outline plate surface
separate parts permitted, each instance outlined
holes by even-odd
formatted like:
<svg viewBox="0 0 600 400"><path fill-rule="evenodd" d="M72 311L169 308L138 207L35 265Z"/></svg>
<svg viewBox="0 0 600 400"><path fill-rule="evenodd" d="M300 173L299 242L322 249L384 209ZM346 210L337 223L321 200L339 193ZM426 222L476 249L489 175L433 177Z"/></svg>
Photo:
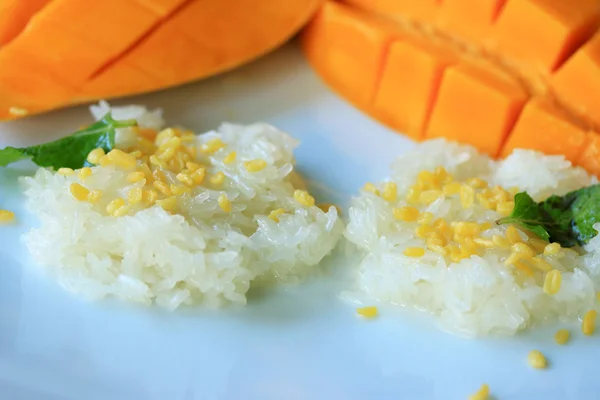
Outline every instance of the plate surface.
<svg viewBox="0 0 600 400"><path fill-rule="evenodd" d="M333 256L325 261L330 275L301 285L252 292L248 306L217 311L190 309L170 313L154 308L143 308L112 301L89 303L68 294L31 262L19 236L37 223L22 209L23 198L15 177L33 169L24 167L0 170L0 207L16 211L19 224L0 228L0 399L81 399L191 400L202 399L278 400L363 399L442 400L465 399L485 382L489 384L495 399L600 399L600 381L597 370L600 347L599 337L583 338L577 334L568 346L559 347L551 339L557 326L512 338L464 340L439 331L430 320L415 313L384 307L376 321L357 320L353 306L339 299L339 294L351 284L343 277L356 261ZM268 121L303 141L297 152L298 168L310 181L317 198L344 206L366 181L384 179L395 156L410 150L414 144L357 112L325 88L308 68L294 43L249 66L217 78L168 91L120 101L113 104L135 103L164 108L166 120L201 132L216 127L222 121L245 123ZM0 125L0 146L32 144L52 139L91 121L85 106ZM526 362L527 353L536 347L547 355L552 366L543 372L530 369Z"/></svg>

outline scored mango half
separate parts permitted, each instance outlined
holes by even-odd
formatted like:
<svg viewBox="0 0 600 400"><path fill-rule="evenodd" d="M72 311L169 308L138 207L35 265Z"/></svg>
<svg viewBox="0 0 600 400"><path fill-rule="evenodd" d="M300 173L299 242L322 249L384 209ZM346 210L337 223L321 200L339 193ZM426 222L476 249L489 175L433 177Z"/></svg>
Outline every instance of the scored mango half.
<svg viewBox="0 0 600 400"><path fill-rule="evenodd" d="M302 34L302 47L311 65L326 83L358 108L394 129L418 140L442 137L471 145L494 157L506 156L515 148L529 148L549 154L558 154L600 176L600 66L600 0L328 0Z"/></svg>
<svg viewBox="0 0 600 400"><path fill-rule="evenodd" d="M0 120L14 119L69 105L163 89L214 75L248 62L284 43L306 23L321 4L322 0L105 0L99 1L77 0L0 0Z"/></svg>

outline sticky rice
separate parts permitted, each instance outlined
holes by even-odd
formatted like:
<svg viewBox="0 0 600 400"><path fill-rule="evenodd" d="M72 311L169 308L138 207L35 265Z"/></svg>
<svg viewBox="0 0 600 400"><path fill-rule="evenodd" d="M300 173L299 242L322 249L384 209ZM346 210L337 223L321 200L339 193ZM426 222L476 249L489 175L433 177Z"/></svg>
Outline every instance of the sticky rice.
<svg viewBox="0 0 600 400"><path fill-rule="evenodd" d="M564 249L543 241L531 233L515 225L498 225L494 222L512 211L514 193L526 190L537 202L553 194L559 195L597 182L582 169L574 167L561 156L546 156L533 151L517 150L505 160L495 161L471 148L442 140L434 140L420 144L414 151L397 158L388 181L377 184L367 184L351 204L345 237L362 251L362 261L356 272L357 296L421 310L435 315L442 328L466 336L491 335L512 335L534 324L581 318L587 311L596 307L596 294L600 280L600 238L596 237L583 250ZM553 283L547 276L550 271L561 278L560 289L555 293L549 288Z"/></svg>
<svg viewBox="0 0 600 400"><path fill-rule="evenodd" d="M92 300L108 296L149 305L154 302L171 310L183 305L202 304L216 306L228 303L244 304L251 284L258 279L274 279L278 281L296 281L309 274L324 257L330 253L342 235L343 227L335 207L321 210L310 195L295 188L293 149L298 145L295 139L271 126L261 123L245 126L224 123L219 129L197 136L181 129L165 128L161 113L136 106L109 109L105 102L91 108L98 120L110 110L115 119L138 119L139 127L118 130L116 148L123 150L121 157L136 156L136 169L121 168L106 157L88 171L77 170L58 173L41 167L34 176L22 178L29 211L39 219L39 226L24 235L24 241L37 263L53 274L66 289ZM175 148L175 157L169 147Z"/></svg>

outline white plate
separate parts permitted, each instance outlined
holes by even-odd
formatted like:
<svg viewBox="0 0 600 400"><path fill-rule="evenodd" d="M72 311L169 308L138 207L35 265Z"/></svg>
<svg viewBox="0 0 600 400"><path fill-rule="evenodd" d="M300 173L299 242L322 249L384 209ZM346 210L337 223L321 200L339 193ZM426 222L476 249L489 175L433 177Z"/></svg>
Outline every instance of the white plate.
<svg viewBox="0 0 600 400"><path fill-rule="evenodd" d="M306 284L253 294L246 308L213 311L189 309L173 313L112 302L88 303L68 294L32 264L19 236L36 223L24 210L16 178L23 170L12 168L0 170L0 208L15 210L20 224L0 228L0 399L129 399L152 400L233 399L248 400L303 399L416 399L465 399L485 382L489 384L496 400L523 399L600 399L600 381L597 368L600 352L599 339L577 336L568 346L558 347L551 339L556 327L508 339L464 340L439 331L429 319L383 306L379 319L367 322L356 318L353 306L340 301L338 295L349 284L339 277L354 261L336 257L326 261L335 274ZM221 77L169 91L117 102L123 104L134 102L164 109L168 121L201 131L216 127L221 121L244 122L269 121L303 141L296 155L301 172L312 180L312 189L320 199L344 205L365 181L383 179L394 156L410 150L413 143L365 117L327 90L310 71L296 47L291 45L253 64ZM0 125L0 146L32 144L54 138L91 121L85 106L12 123ZM526 363L527 352L535 347L548 355L551 367L543 372L530 369Z"/></svg>

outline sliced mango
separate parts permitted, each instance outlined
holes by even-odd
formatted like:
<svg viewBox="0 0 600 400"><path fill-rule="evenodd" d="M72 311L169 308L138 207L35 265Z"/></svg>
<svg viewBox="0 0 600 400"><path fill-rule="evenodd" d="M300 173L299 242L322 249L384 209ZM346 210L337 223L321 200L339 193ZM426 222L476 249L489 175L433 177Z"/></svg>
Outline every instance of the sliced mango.
<svg viewBox="0 0 600 400"><path fill-rule="evenodd" d="M32 61L23 58L24 64L15 64L6 59L6 55L0 53L0 93L4 93L0 98L0 120L6 120L19 118L23 116L41 112L51 108L55 103L65 102L72 94L75 89L46 72L34 67ZM14 114L14 110L26 111ZM19 57L26 57L24 54Z"/></svg>
<svg viewBox="0 0 600 400"><path fill-rule="evenodd" d="M581 154L578 159L577 164L596 176L600 176L600 135L596 134L590 134L587 138L588 141Z"/></svg>
<svg viewBox="0 0 600 400"><path fill-rule="evenodd" d="M574 54L551 78L551 86L554 92L562 102L566 103L573 111L600 126L600 33L594 36L588 43Z"/></svg>
<svg viewBox="0 0 600 400"><path fill-rule="evenodd" d="M182 32L175 24L170 21L160 27L121 58L120 62L132 66L154 79L153 87L176 84L188 81L196 76L199 71L212 71L219 67L219 61L211 54L208 49L201 46ZM157 53L161 54L161 58L155 58Z"/></svg>
<svg viewBox="0 0 600 400"><path fill-rule="evenodd" d="M441 137L473 145L491 156L505 155L517 147L531 148L550 154L562 154L571 161L583 165L594 173L600 172L600 162L593 159L600 156L600 146L595 139L600 131L600 33L594 34L600 25L600 0L446 0L436 1L372 0L330 0L324 4L319 14L302 34L302 47L309 61L324 81L353 104L381 122L417 140Z"/></svg>
<svg viewBox="0 0 600 400"><path fill-rule="evenodd" d="M435 105L426 132L426 138L434 138L441 137L475 146L481 151L492 156L497 156L505 139L512 128L520 112L528 97L526 92L515 82L500 72L474 65L465 63L449 67L444 74Z"/></svg>
<svg viewBox="0 0 600 400"><path fill-rule="evenodd" d="M39 42L45 38L45 24L61 28L74 39L78 39L72 44L66 42L62 43L64 50L85 51L85 47L90 48L104 54L106 59L114 57L126 50L145 35L147 31L160 21L159 17L150 10L135 1L127 0L112 0L92 1L70 0L54 0L37 15L32 22L36 27L37 32L32 32ZM47 45L52 46L52 42L44 41ZM80 43L84 43L83 48Z"/></svg>
<svg viewBox="0 0 600 400"><path fill-rule="evenodd" d="M8 43L12 40L24 29L31 18L47 4L51 0L2 0L0 3L0 47Z"/></svg>
<svg viewBox="0 0 600 400"><path fill-rule="evenodd" d="M410 20L423 21L432 20L438 11L440 0L343 0L348 4L372 13L385 15L393 18Z"/></svg>
<svg viewBox="0 0 600 400"><path fill-rule="evenodd" d="M553 71L586 40L591 36L596 29L600 20L600 7L597 0L529 0L509 0L496 22L494 35L500 52L506 57L512 58L521 64L528 64L533 68L543 72L549 72Z"/></svg>
<svg viewBox="0 0 600 400"><path fill-rule="evenodd" d="M437 15L436 22L439 27L466 41L472 41L480 45L484 44L491 35L491 31L494 23L499 15L506 0L479 0L475 1L467 0L444 0L441 5Z"/></svg>
<svg viewBox="0 0 600 400"><path fill-rule="evenodd" d="M71 33L58 26L51 23L44 23L43 32L47 43L39 45L38 25L34 19L27 29L9 44L0 50L0 54L12 64L45 73L55 77L71 86L76 86L85 81L107 62L107 56L105 51L97 47L86 46L86 42L80 38L74 38ZM69 68L65 68L63 62L68 59Z"/></svg>
<svg viewBox="0 0 600 400"><path fill-rule="evenodd" d="M152 11L157 15L161 17L165 17L169 15L174 12L190 0L136 0L137 3Z"/></svg>
<svg viewBox="0 0 600 400"><path fill-rule="evenodd" d="M551 155L563 155L573 163L577 162L589 135L587 130L576 124L549 100L544 98L536 98L528 102L525 106L511 133L509 138L502 151L502 156L507 156L516 148L533 149Z"/></svg>
<svg viewBox="0 0 600 400"><path fill-rule="evenodd" d="M11 66L0 70L0 119L15 118L81 102L161 89L213 75L249 62L282 44L301 28L316 11L322 0L289 0L278 2L267 0L104 0L100 1L76 0L0 0L0 59ZM27 79L29 70L34 75L28 82L11 82L11 79ZM31 82L38 82L35 98L31 97ZM28 109L28 113L10 114L10 109ZM46 91L61 86L52 93Z"/></svg>
<svg viewBox="0 0 600 400"><path fill-rule="evenodd" d="M439 86L445 68L458 62L457 54L442 47L406 38L405 40L398 40L391 45L374 101L374 107L378 114L390 125L397 130L403 132L416 139L422 139L427 122L437 96Z"/></svg>
<svg viewBox="0 0 600 400"><path fill-rule="evenodd" d="M392 39L392 35L381 26L361 13L336 3L328 2L304 32L303 41L306 56L315 69L319 71L334 88L357 104L366 106L372 101L388 45Z"/></svg>
<svg viewBox="0 0 600 400"><path fill-rule="evenodd" d="M91 99L104 98L111 96L117 96L135 94L144 92L151 88L158 88L159 86L155 78L147 74L135 67L129 65L124 62L120 62L111 65L96 75L89 81L85 83L83 87L78 90L79 101L87 101Z"/></svg>

